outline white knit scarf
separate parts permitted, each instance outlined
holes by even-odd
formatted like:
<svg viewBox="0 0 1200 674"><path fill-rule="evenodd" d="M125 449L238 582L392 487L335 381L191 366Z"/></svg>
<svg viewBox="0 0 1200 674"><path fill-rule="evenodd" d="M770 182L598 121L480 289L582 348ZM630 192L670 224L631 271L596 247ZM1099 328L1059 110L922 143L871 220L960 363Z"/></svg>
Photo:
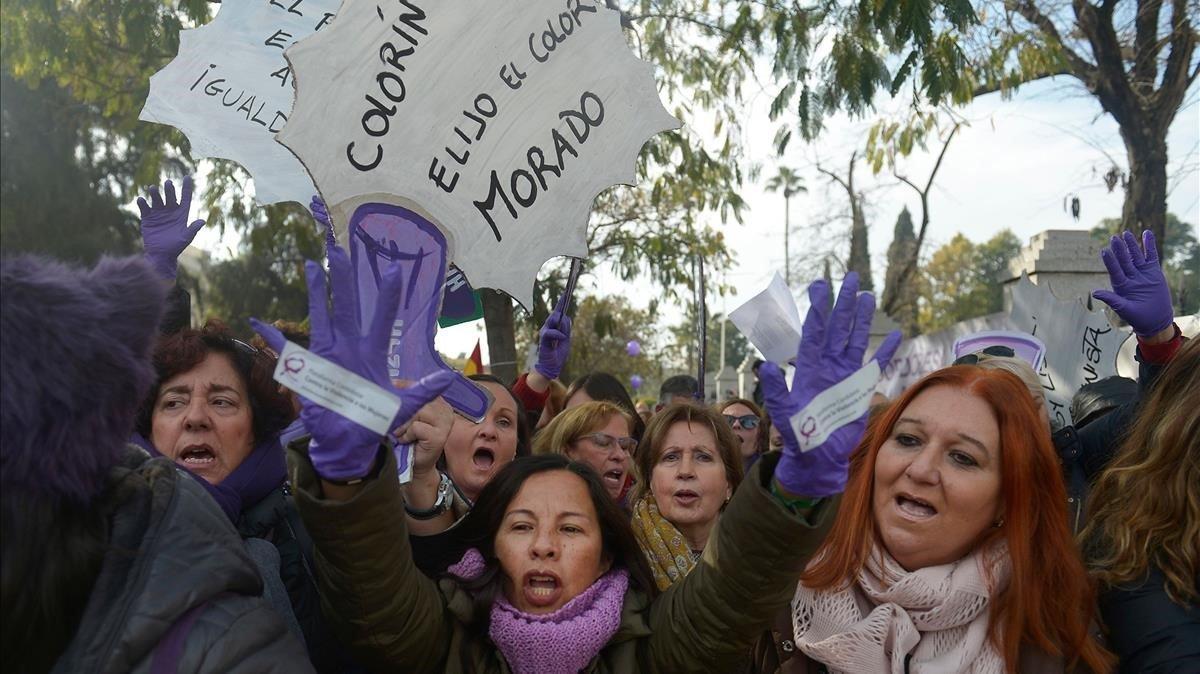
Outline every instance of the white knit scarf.
<svg viewBox="0 0 1200 674"><path fill-rule="evenodd" d="M812 591L800 583L792 601L794 637L798 648L811 658L825 664L832 672L914 674L971 673L1004 673L1004 658L987 639L990 598L1007 586L1011 569L1006 545L999 544L986 553L978 550L954 563L908 572L877 545L854 583L839 590Z"/></svg>

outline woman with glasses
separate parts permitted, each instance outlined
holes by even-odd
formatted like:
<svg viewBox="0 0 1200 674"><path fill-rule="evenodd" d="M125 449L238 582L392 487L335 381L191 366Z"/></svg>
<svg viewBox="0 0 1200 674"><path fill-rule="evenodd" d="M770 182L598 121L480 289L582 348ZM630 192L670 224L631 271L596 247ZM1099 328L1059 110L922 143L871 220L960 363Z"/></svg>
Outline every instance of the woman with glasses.
<svg viewBox="0 0 1200 674"><path fill-rule="evenodd" d="M744 471L748 472L756 460L767 451L767 436L762 412L758 405L749 400L738 398L733 398L718 404L717 411L722 414L739 441Z"/></svg>
<svg viewBox="0 0 1200 674"><path fill-rule="evenodd" d="M596 472L610 497L619 504L624 496L630 467L630 457L638 442L632 437L633 420L630 415L614 403L603 401L593 401L562 412L541 431L534 441L533 454L560 454L590 467Z"/></svg>
<svg viewBox="0 0 1200 674"><path fill-rule="evenodd" d="M642 479L634 488L632 525L640 546L647 557L657 585L661 591L680 581L695 567L724 508L744 476L739 441L724 418L710 408L677 402L659 412L649 422L637 456L637 468Z"/></svg>

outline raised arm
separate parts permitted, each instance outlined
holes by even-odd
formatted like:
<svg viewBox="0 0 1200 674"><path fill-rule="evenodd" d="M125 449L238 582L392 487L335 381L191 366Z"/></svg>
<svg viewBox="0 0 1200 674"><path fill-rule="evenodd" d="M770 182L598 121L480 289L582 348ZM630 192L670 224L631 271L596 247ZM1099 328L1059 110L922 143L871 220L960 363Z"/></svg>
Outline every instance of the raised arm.
<svg viewBox="0 0 1200 674"><path fill-rule="evenodd" d="M440 592L415 566L408 541L396 463L385 437L302 397L301 417L312 438L288 447L297 506L313 539L323 606L336 632L360 661L373 669L406 671L426 668L446 656L451 632ZM394 268L384 276L371 326L365 335L360 332L357 294L348 254L335 244L328 252L333 290L332 312L327 306L326 281L320 265L309 261L306 266L310 297L311 351L400 398L400 408L390 427L396 429L408 424L420 409L443 392L453 379L449 372L438 372L401 391L392 388L386 366L386 350L402 287L402 275ZM274 327L251 319L252 325L275 351L282 352L287 341Z"/></svg>
<svg viewBox="0 0 1200 674"><path fill-rule="evenodd" d="M848 478L849 456L860 440L866 425L866 413L837 429L823 442L805 452L792 429L792 419L820 394L861 369L875 303L869 293L859 297L857 275L849 274L831 314L828 284L819 280L809 287L812 303L797 354L795 382L789 391L778 366L768 363L760 370L768 413L785 438L783 451L760 459L739 488L719 521L700 563L684 580L668 589L651 607L650 658L654 671L686 672L703 662L703 671L729 671L747 655L754 639L792 596L803 568L823 540L836 512L836 501ZM899 333L891 334L878 349L874 361L887 364L899 344Z"/></svg>
<svg viewBox="0 0 1200 674"><path fill-rule="evenodd" d="M205 222L199 219L188 223L193 186L192 177L188 176L183 179L182 191L177 201L174 183L169 179L164 183L162 193L156 185L148 189L149 202L141 197L137 199L140 215L140 230L143 240L144 256L162 280L172 285L166 300L164 315L160 323L160 332L165 335L181 331L190 326L190 294L176 283L178 257L191 243Z"/></svg>

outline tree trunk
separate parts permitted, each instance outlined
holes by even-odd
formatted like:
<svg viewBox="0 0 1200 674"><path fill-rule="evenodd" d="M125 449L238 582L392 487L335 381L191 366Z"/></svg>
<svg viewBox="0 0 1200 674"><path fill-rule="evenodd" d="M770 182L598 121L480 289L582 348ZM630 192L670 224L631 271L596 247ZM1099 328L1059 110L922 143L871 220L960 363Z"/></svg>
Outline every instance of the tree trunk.
<svg viewBox="0 0 1200 674"><path fill-rule="evenodd" d="M489 289L481 289L484 318L487 335L491 373L509 386L517 379L518 367L515 340L515 327L513 303L511 297L502 292Z"/></svg>
<svg viewBox="0 0 1200 674"><path fill-rule="evenodd" d="M1123 227L1139 236L1142 229L1150 229L1154 234L1160 252L1166 242L1165 224L1166 218L1167 174L1168 155L1164 129L1157 129L1147 122L1131 129L1132 125L1121 125L1120 130L1126 147L1129 164L1129 174L1122 213Z"/></svg>

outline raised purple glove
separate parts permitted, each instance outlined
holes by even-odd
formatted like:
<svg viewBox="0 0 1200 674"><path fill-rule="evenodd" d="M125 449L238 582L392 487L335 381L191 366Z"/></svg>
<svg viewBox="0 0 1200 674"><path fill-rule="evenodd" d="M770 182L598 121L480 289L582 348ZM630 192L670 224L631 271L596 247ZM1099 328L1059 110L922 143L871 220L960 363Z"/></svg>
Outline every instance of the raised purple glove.
<svg viewBox="0 0 1200 674"><path fill-rule="evenodd" d="M326 205L319 195L313 195L310 210L314 218L319 224L323 226L325 237L327 251L337 245L335 231Z"/></svg>
<svg viewBox="0 0 1200 674"><path fill-rule="evenodd" d="M801 452L791 425L791 419L819 394L850 376L861 368L869 339L869 330L875 307L875 297L869 293L858 294L859 281L856 272L846 276L831 314L829 285L823 279L812 283L808 290L811 306L805 321L795 363L796 370L791 391L787 387L783 373L775 363L764 363L759 372L766 406L773 426L778 429L784 441L783 454L775 469L775 478L790 494L807 497L824 497L842 493L848 478L849 457L861 438L866 424L866 415L838 429L821 445L807 452ZM890 361L899 345L901 337L899 331L894 331L885 338L873 359L883 367Z"/></svg>
<svg viewBox="0 0 1200 674"><path fill-rule="evenodd" d="M137 201L141 216L141 229L145 258L163 279L174 280L177 272L177 258L191 243L206 221L198 219L187 225L193 188L192 178L188 176L183 179L181 198L177 203L175 188L171 179L164 183L165 202L156 185L149 188L150 203L140 196Z"/></svg>
<svg viewBox="0 0 1200 674"><path fill-rule="evenodd" d="M386 365L387 349L395 316L400 305L404 276L397 265L387 270L379 289L378 301L371 326L365 335L361 333L359 319L359 302L348 253L336 244L329 249L330 276L333 287L332 316L326 306L326 277L320 265L311 261L306 262L311 328L310 351L392 392L401 399L401 407L392 423L393 430L406 423L426 404L441 394L455 380L452 372L442 371L426 376L410 387L394 390ZM302 397L300 417L312 437L309 454L316 472L326 480L344 481L364 477L371 471L383 437L359 424ZM267 342L272 349L282 352L286 339L276 328L252 318L251 325Z"/></svg>
<svg viewBox="0 0 1200 674"><path fill-rule="evenodd" d="M1101 251L1101 257L1108 271L1112 291L1100 289L1093 291L1092 296L1106 303L1142 337L1152 337L1169 327L1173 321L1173 310L1169 286L1160 265L1154 235L1147 229L1142 236L1144 255L1132 233L1126 230L1121 237L1111 236L1110 246Z"/></svg>
<svg viewBox="0 0 1200 674"><path fill-rule="evenodd" d="M572 321L565 313L565 305L569 298L564 294L559 300L554 310L550 314L541 328L539 339L538 358L534 368L538 373L551 380L558 378L569 356Z"/></svg>

